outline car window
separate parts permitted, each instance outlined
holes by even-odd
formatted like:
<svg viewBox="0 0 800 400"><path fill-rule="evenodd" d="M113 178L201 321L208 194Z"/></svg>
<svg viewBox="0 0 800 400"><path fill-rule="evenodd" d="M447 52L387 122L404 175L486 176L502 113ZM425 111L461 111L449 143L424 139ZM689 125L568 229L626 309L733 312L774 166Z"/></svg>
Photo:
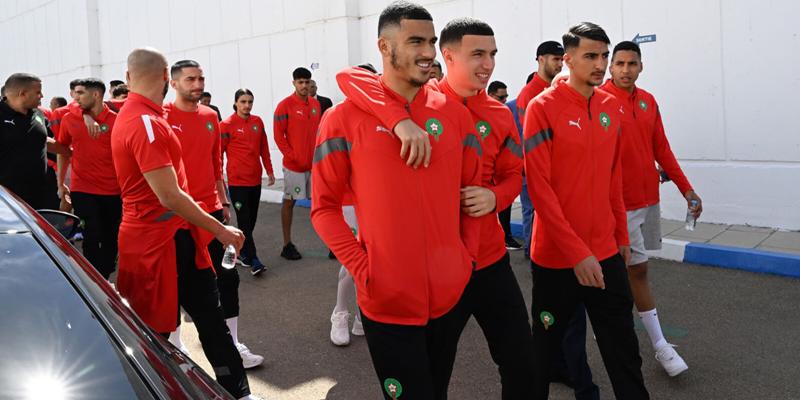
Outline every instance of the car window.
<svg viewBox="0 0 800 400"><path fill-rule="evenodd" d="M43 398L122 399L147 397L147 390L122 351L112 340L67 279L29 233L17 234L0 234L0 348L0 398Z"/></svg>

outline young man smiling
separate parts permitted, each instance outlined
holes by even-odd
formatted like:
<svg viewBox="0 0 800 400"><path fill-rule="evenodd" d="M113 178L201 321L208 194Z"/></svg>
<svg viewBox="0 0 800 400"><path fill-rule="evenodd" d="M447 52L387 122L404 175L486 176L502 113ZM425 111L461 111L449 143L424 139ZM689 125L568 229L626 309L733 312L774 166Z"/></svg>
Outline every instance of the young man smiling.
<svg viewBox="0 0 800 400"><path fill-rule="evenodd" d="M461 188L480 185L480 139L475 135L469 112L460 104L426 86L435 54L436 38L431 16L423 7L406 2L394 2L382 11L378 25L378 47L382 55L384 71L381 81L386 103L394 107L406 107L414 123L426 129L434 155L425 169L409 168L404 160L394 157L401 150L401 143L379 119L359 109L349 100L327 111L321 127L314 156L312 221L318 233L354 277L367 342L384 399L404 398L426 400L445 398L467 301L463 296L478 254L481 220L465 213L460 204ZM353 235L342 214L343 196L351 191L359 224L358 241Z"/></svg>
<svg viewBox="0 0 800 400"><path fill-rule="evenodd" d="M703 209L701 199L694 191L672 152L665 134L660 112L655 99L650 93L636 86L636 82L643 69L640 48L635 42L625 41L615 45L609 70L612 76L600 89L614 95L622 105L622 157L623 191L632 253L628 273L637 310L650 339L658 360L669 376L676 376L689 368L670 343L664 338L658 318L654 299L647 279L648 259L646 251L661 249L660 211L659 206L659 174L655 166L656 162L662 167L686 199L689 207L698 218ZM697 201L696 206L691 205L693 200Z"/></svg>
<svg viewBox="0 0 800 400"><path fill-rule="evenodd" d="M518 132L510 110L490 97L485 90L495 66L496 47L493 30L487 23L471 18L461 18L449 22L441 32L440 47L449 74L440 81L430 80L427 86L444 94L448 99L466 105L471 115L470 121L482 142L482 177L480 186L470 186L462 189L462 211L481 220L481 239L476 268L465 291L468 313L461 322L463 327L471 313L483 330L493 359L498 366L503 386L503 399L527 399L532 371L532 358L527 310L519 286L511 269L506 244L505 234L498 220L497 211L508 208L519 193L521 185L522 155ZM356 76L352 79L346 74L337 75L342 90L352 102L379 118L387 126L395 126L398 122L413 117L402 105L386 101L386 96L378 77L360 69L353 69L349 73Z"/></svg>
<svg viewBox="0 0 800 400"><path fill-rule="evenodd" d="M564 60L571 72L570 77L534 99L527 107L524 123L526 177L530 195L537 209L531 244L531 262L534 281L532 305L533 317L533 339L536 364L533 386L533 399L547 399L549 392L549 370L552 350L560 346L567 325L581 301L586 306L604 363L617 399L649 399L642 375L637 336L634 331L631 310L633 303L626 267L630 254L625 208L622 196L622 175L620 161L620 144L621 120L620 105L614 97L594 88L602 83L608 61L610 41L601 27L589 22L584 22L572 27L563 37L565 52Z"/></svg>

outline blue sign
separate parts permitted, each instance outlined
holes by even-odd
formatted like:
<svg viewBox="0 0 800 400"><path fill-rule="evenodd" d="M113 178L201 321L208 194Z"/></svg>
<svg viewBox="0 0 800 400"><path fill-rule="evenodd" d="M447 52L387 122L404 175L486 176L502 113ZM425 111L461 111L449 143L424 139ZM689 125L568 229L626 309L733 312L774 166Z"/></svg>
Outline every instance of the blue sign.
<svg viewBox="0 0 800 400"><path fill-rule="evenodd" d="M641 35L637 33L637 34L632 40L633 42L638 44L650 42L656 42L656 34L646 35Z"/></svg>

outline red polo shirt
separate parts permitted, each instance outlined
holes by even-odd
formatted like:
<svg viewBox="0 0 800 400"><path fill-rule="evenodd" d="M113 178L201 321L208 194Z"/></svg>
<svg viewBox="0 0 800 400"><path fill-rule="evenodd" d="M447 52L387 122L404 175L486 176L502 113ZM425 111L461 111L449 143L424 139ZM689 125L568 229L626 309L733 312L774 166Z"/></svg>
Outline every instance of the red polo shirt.
<svg viewBox="0 0 800 400"><path fill-rule="evenodd" d="M182 111L172 103L166 103L164 107L165 116L173 131L181 142L182 156L188 182L189 193L201 206L207 212L213 212L222 208L222 204L219 200L216 182L222 180L222 166L219 124L216 112L207 106L199 105L197 110L193 112Z"/></svg>
<svg viewBox="0 0 800 400"><path fill-rule="evenodd" d="M408 325L425 325L429 320L444 315L458 302L470 277L479 246L480 220L466 216L460 210L460 187L480 184L480 141L474 133L469 113L464 107L427 86L422 87L410 103L384 86L386 104L408 108L412 120L429 132L433 152L429 168L411 169L399 158L400 143L377 118L361 110L348 100L328 110L323 120L314 156L312 175L312 222L317 232L354 276L360 309L371 319L385 323ZM346 194L351 189L359 223L359 242L345 223L341 209Z"/></svg>
<svg viewBox="0 0 800 400"><path fill-rule="evenodd" d="M511 205L520 192L521 188L523 157L518 132L511 113L507 107L488 96L484 90L471 97L462 97L453 90L448 80L445 78L440 82L431 79L428 84L432 89L443 93L454 102L464 104L470 113L474 131L481 140L482 154L482 171L481 186L488 188L494 192L496 197L496 207L495 211L481 217L481 238L477 261L478 271L495 263L507 252L505 245L505 234L497 217L497 210L502 210ZM386 101L378 76L362 69L352 68L338 74L337 78L340 88L348 99L361 109L379 117L382 122L391 129L400 121L411 117L403 105Z"/></svg>
<svg viewBox="0 0 800 400"><path fill-rule="evenodd" d="M70 191L101 195L120 195L120 189L112 159L111 140L111 133L114 126L117 114L104 105L103 110L94 120L100 125L100 135L96 138L90 137L81 112L78 116L72 112L68 112L61 117L60 132L57 141L66 146L72 146Z"/></svg>
<svg viewBox="0 0 800 400"><path fill-rule="evenodd" d="M658 204L660 196L659 192L660 176L655 166L656 162L664 169L683 195L692 188L676 159L667 140L658 105L654 97L646 91L637 87L630 93L614 85L613 80L609 79L599 88L615 96L622 106L622 159L623 191L626 210L633 210Z"/></svg>
<svg viewBox="0 0 800 400"><path fill-rule="evenodd" d="M263 122L260 117L252 114L245 119L240 117L237 113L234 113L219 124L221 133L221 151L226 154L228 162L226 167L228 184L234 186L256 186L262 184L262 164L269 176L274 174L271 162L267 139Z"/></svg>
<svg viewBox="0 0 800 400"><path fill-rule="evenodd" d="M564 82L560 80L555 86L536 97L528 106L524 122L525 170L531 199L537 210L533 225L531 259L543 267L560 269L573 267L588 256L593 255L600 261L618 253L618 246L629 244L625 209L622 194L622 174L620 162L620 144L621 120L620 105L614 97L599 89L588 99Z"/></svg>
<svg viewBox="0 0 800 400"><path fill-rule="evenodd" d="M275 142L283 155L283 165L286 169L296 172L305 172L311 169L316 136L320 121L320 104L316 99L309 97L304 101L297 94L292 94L280 102L275 110L273 126Z"/></svg>

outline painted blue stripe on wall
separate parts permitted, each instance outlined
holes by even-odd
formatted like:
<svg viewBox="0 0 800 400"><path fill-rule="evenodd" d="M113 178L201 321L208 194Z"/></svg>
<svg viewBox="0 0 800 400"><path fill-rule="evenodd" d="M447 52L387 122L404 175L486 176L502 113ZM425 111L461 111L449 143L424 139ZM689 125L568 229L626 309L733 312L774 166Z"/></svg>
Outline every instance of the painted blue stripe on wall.
<svg viewBox="0 0 800 400"><path fill-rule="evenodd" d="M754 249L748 249L710 244L688 243L685 249L684 262L689 263L708 265L760 273L765 273L800 278L800 255L771 252Z"/></svg>

